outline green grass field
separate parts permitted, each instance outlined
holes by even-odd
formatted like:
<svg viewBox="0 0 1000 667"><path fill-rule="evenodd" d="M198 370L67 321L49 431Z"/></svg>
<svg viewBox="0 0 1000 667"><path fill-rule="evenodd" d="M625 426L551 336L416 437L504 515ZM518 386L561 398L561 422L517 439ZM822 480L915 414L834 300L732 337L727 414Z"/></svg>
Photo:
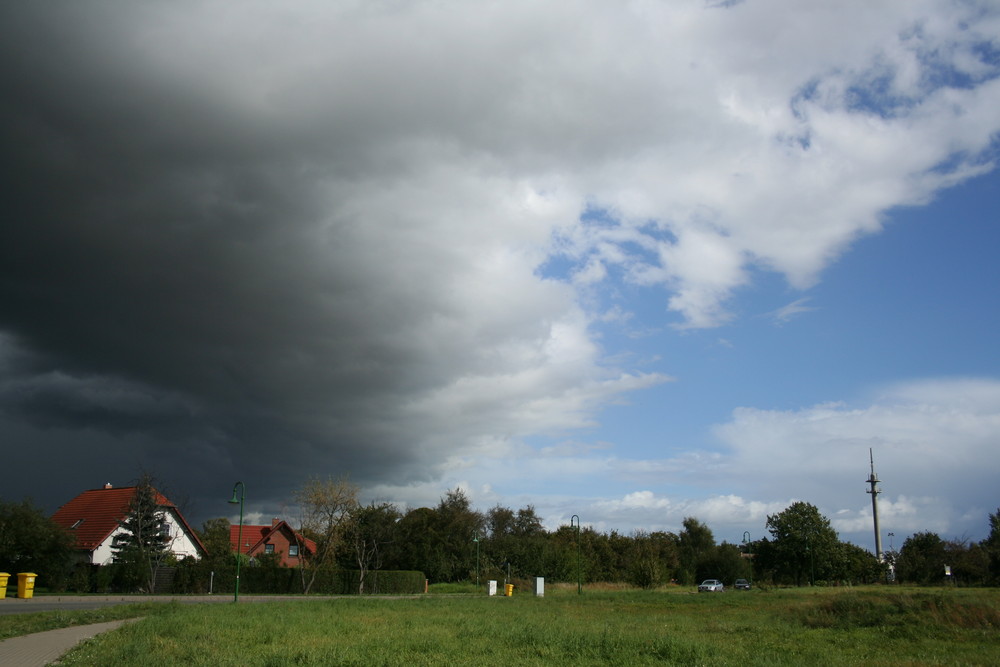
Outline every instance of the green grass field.
<svg viewBox="0 0 1000 667"><path fill-rule="evenodd" d="M367 665L631 665L654 664L703 665L1000 665L1000 591L984 589L798 589L698 595L684 591L587 591L579 597L573 589L551 589L543 599L522 593L511 598L435 594L411 598L352 598L247 604L188 605L175 603L143 606L144 619L86 643L67 656L63 665Z"/></svg>

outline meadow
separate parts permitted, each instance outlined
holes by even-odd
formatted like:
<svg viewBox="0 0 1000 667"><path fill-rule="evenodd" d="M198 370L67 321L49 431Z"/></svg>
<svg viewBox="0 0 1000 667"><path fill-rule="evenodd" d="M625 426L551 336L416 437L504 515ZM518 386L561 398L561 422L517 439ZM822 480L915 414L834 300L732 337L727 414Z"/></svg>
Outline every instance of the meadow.
<svg viewBox="0 0 1000 667"><path fill-rule="evenodd" d="M173 603L142 606L143 619L85 643L65 657L63 665L171 665L504 665L632 665L655 664L705 665L1000 665L1000 591L989 589L815 588L696 594L684 589L653 591L619 590L586 590L579 596L574 588L550 588L543 599L522 592L510 598L437 594L400 598L347 598L249 604L192 605Z"/></svg>

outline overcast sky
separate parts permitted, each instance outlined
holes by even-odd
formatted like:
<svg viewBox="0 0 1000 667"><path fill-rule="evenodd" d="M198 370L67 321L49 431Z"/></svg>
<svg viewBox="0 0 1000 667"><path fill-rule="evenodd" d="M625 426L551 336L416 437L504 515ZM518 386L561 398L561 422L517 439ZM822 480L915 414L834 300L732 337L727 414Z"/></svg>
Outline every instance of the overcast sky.
<svg viewBox="0 0 1000 667"><path fill-rule="evenodd" d="M981 540L1000 501L995 479L1000 468L1000 226L1000 6L988 0L565 2L148 2L5 2L0 7L0 128L3 149L0 236L0 422L7 501L29 496L48 511L105 482L123 486L149 470L195 522L232 512L226 501L236 480L245 482L250 520L291 514L290 494L310 476L349 475L369 498L432 507L448 489L463 488L477 507L534 505L550 529L576 515L599 530L679 530L684 516L699 517L722 541L764 536L766 517L801 499L817 505L844 538L874 548L866 478L874 451L885 545L921 530Z"/></svg>

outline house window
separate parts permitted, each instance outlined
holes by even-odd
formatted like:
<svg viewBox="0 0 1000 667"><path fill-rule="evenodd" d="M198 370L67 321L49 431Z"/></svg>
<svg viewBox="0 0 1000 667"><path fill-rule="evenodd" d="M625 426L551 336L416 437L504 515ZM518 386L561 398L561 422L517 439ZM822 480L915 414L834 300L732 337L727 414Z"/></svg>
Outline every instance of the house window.
<svg viewBox="0 0 1000 667"><path fill-rule="evenodd" d="M265 553L268 554L273 554L275 549L274 545L272 544L266 544L265 547Z"/></svg>
<svg viewBox="0 0 1000 667"><path fill-rule="evenodd" d="M84 521L86 519L79 519L71 525L71 529L75 529L79 527Z"/></svg>
<svg viewBox="0 0 1000 667"><path fill-rule="evenodd" d="M160 533L162 537L166 538L170 537L171 528L171 524L168 522L163 522L160 526Z"/></svg>
<svg viewBox="0 0 1000 667"><path fill-rule="evenodd" d="M289 557L298 557L298 545L289 545L289 551L288 553Z"/></svg>

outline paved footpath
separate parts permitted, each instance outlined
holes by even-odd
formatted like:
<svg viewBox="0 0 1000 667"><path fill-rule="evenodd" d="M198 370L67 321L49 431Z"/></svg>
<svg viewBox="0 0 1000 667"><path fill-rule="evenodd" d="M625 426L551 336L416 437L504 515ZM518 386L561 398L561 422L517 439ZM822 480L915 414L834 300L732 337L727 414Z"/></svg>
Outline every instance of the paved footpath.
<svg viewBox="0 0 1000 667"><path fill-rule="evenodd" d="M11 638L0 642L0 667L42 667L56 661L63 655L81 642L97 635L117 628L130 620L126 619L94 624L70 627Z"/></svg>

